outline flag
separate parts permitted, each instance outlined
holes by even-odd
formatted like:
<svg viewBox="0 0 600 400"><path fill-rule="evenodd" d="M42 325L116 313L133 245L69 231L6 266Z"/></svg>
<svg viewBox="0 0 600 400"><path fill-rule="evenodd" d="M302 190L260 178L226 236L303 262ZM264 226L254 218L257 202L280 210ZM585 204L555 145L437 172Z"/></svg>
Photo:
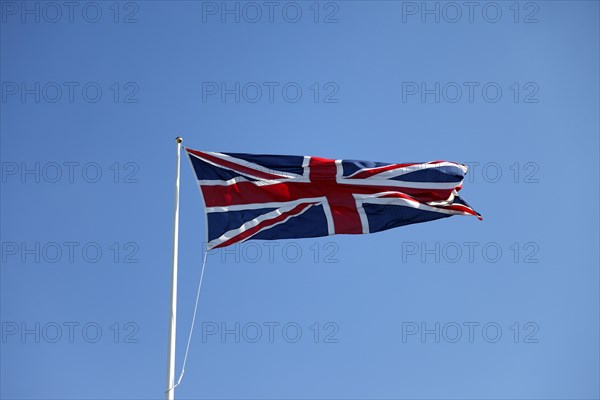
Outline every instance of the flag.
<svg viewBox="0 0 600 400"><path fill-rule="evenodd" d="M399 164L352 160L337 160L311 156L267 155L209 152L186 149L199 184L205 206L208 244L207 249L220 248L253 239L269 240L317 237L338 234L368 234L410 224L430 221L455 215L469 215L482 217L457 195L467 171L466 165L443 161Z"/></svg>

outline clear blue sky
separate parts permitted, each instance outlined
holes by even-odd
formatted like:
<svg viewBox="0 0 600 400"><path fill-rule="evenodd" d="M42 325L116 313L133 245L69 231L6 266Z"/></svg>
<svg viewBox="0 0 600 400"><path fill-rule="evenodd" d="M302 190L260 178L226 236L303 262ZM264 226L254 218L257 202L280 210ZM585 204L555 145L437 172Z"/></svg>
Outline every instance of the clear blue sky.
<svg viewBox="0 0 600 400"><path fill-rule="evenodd" d="M342 236L271 243L259 241L209 256L197 322L185 376L176 398L356 398L541 398L598 399L599 394L599 3L595 1L479 2L471 9L462 3L376 1L226 3L238 16L226 13L221 2L82 2L74 6L57 3L1 1L1 243L1 349L0 396L13 399L50 399L162 398L165 388L175 149L174 137L181 134L190 148L214 151L309 155L390 162L449 160L472 165L461 194L485 219L457 217L361 236ZM186 159L182 165L179 308L177 374L183 358L200 269L205 228L202 202Z"/></svg>

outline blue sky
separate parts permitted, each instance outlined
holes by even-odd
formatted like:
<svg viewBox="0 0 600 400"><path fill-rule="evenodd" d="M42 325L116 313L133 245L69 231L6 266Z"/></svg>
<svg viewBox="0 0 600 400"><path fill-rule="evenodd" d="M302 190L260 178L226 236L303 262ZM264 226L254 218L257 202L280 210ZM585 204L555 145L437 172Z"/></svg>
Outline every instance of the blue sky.
<svg viewBox="0 0 600 400"><path fill-rule="evenodd" d="M463 3L379 1L295 2L165 2L161 1L54 3L1 1L1 82L1 322L0 397L14 399L50 399L162 398L165 388L175 149L174 136L181 135L190 148L214 151L308 155L389 162L452 160L472 166L461 194L485 219L455 217L374 234L274 242L254 242L209 255L199 312L184 381L176 391L176 398L356 398L547 398L591 399L599 397L599 260L598 256L599 86L599 2L593 1L478 2L471 7ZM205 229L202 202L186 159L182 167L177 374L182 363L200 269Z"/></svg>

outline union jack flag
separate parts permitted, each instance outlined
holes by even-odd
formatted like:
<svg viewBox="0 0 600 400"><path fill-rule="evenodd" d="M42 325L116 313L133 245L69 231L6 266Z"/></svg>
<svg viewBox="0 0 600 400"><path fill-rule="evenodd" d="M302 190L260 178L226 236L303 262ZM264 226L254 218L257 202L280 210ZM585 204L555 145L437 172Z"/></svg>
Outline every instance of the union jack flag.
<svg viewBox="0 0 600 400"><path fill-rule="evenodd" d="M458 196L467 167L461 164L443 161L397 164L351 160L336 160L310 156L267 155L209 152L186 149L197 177L205 205L208 244L207 249L223 247L253 239L267 240L316 237L338 234L364 234L377 232L404 225L429 221L454 215L472 215L481 218L467 203Z"/></svg>

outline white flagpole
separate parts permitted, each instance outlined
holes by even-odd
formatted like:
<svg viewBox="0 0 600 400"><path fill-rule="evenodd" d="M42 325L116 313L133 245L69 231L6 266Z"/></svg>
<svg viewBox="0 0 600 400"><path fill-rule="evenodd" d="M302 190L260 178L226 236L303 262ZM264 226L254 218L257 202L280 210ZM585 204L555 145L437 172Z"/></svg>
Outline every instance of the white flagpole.
<svg viewBox="0 0 600 400"><path fill-rule="evenodd" d="M176 140L177 144L177 163L176 172L175 195L174 225L173 242L172 265L171 298L170 324L167 366L167 375L166 400L174 400L175 370L176 331L177 286L178 254L178 237L179 215L179 199L180 177L180 156L183 138L177 136Z"/></svg>

